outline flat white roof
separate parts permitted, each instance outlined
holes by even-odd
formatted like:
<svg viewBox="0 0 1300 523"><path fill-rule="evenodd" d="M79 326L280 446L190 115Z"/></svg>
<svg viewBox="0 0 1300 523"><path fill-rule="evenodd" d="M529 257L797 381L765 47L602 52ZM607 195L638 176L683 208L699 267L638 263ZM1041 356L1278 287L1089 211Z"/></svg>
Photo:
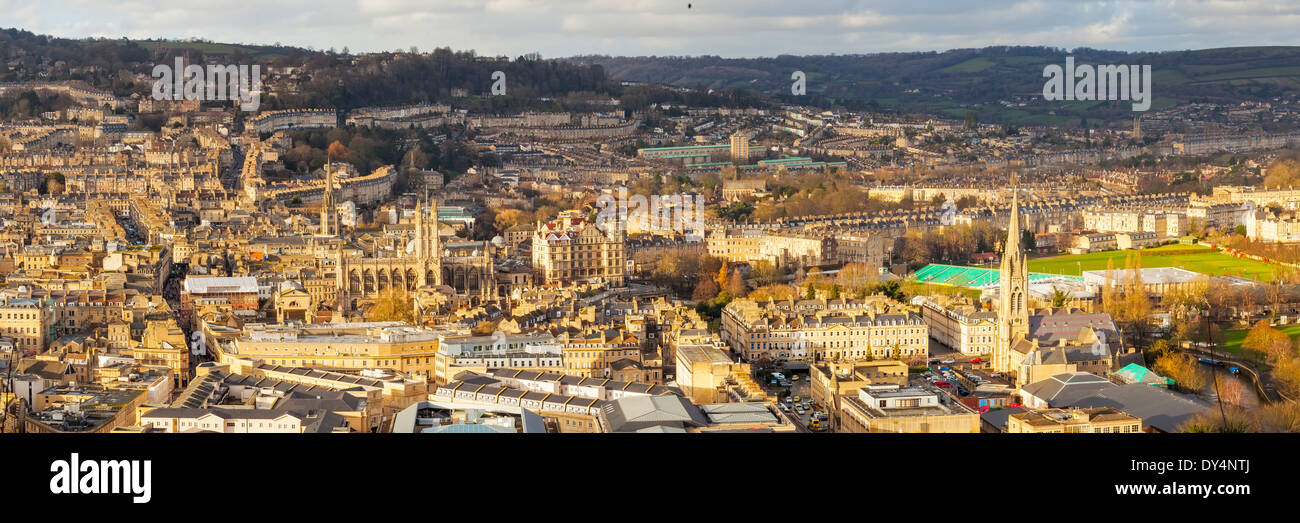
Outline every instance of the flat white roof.
<svg viewBox="0 0 1300 523"><path fill-rule="evenodd" d="M1140 273L1144 284L1181 283L1191 282L1206 275L1177 267L1161 267L1157 268L1142 268ZM1092 284L1104 283L1106 270L1094 270L1082 272L1086 282ZM1133 269L1116 269L1113 273L1113 278L1118 282L1125 281Z"/></svg>
<svg viewBox="0 0 1300 523"><path fill-rule="evenodd" d="M256 278L247 276L241 277L199 277L189 276L184 283L184 291L193 294L204 294L214 292L233 292L256 293L258 289Z"/></svg>

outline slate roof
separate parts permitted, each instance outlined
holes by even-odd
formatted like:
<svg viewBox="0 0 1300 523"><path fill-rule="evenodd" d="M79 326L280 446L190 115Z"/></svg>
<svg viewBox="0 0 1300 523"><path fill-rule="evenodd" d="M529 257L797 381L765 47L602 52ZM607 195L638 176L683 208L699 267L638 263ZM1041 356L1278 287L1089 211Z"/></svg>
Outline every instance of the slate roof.
<svg viewBox="0 0 1300 523"><path fill-rule="evenodd" d="M662 395L660 396L639 396L624 398L607 403L604 407L604 415L611 432L633 432L658 426L681 429L708 425L709 421L699 408L686 399L675 395Z"/></svg>
<svg viewBox="0 0 1300 523"><path fill-rule="evenodd" d="M1074 372L1054 375L1049 378L1023 386L1022 391L1048 402L1049 406L1056 408L1067 407L1079 399L1103 390L1111 389L1118 387L1104 378L1085 372Z"/></svg>
<svg viewBox="0 0 1300 523"><path fill-rule="evenodd" d="M1163 432L1179 432L1179 427L1189 419L1213 407L1210 402L1191 396L1177 393L1140 383L1135 383L1102 390L1074 401L1072 407L1112 407L1141 418L1144 427L1151 427Z"/></svg>
<svg viewBox="0 0 1300 523"><path fill-rule="evenodd" d="M757 403L726 403L722 404L713 404L699 405L700 409L713 424L756 423L775 423L779 421L765 405Z"/></svg>
<svg viewBox="0 0 1300 523"><path fill-rule="evenodd" d="M994 427L999 431L1005 430L1007 421L1010 416L1021 413L1028 412L1028 409L1021 407L1015 407L1013 408L1004 408L979 414L982 422Z"/></svg>
<svg viewBox="0 0 1300 523"><path fill-rule="evenodd" d="M1037 339L1042 346L1051 345L1057 345L1061 339L1073 340L1077 338L1081 330L1085 327L1089 327L1096 331L1105 333L1108 343L1118 339L1118 332L1113 320L1108 314L1101 313L1075 314L1065 314L1057 313L1048 315L1030 315L1029 320L1029 327L1030 337Z"/></svg>

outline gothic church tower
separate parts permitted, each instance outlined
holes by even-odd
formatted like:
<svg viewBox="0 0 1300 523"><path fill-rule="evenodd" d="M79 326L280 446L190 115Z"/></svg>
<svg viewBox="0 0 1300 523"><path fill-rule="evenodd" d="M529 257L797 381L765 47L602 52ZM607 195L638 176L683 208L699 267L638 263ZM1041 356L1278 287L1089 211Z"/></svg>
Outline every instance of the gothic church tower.
<svg viewBox="0 0 1300 523"><path fill-rule="evenodd" d="M1011 373L1019 362L1011 361L1011 348L1019 339L1027 339L1029 335L1028 304L1028 276L1027 257L1021 242L1022 232L1018 200L1018 191L1013 186L1013 200L1004 251L1001 264L998 316L998 339L994 351L992 364L995 372Z"/></svg>

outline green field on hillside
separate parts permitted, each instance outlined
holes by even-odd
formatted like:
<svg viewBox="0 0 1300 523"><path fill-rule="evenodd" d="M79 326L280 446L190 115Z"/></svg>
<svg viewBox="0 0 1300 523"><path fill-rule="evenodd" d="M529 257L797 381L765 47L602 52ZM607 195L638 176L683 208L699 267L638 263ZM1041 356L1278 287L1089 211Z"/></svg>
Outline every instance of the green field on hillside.
<svg viewBox="0 0 1300 523"><path fill-rule="evenodd" d="M984 57L977 57L965 61L955 65L944 68L941 70L947 72L976 73L993 67L997 64L989 59Z"/></svg>
<svg viewBox="0 0 1300 523"><path fill-rule="evenodd" d="M1210 275L1234 275L1262 281L1271 281L1275 266L1258 261L1232 257L1205 246L1174 244L1147 249L1108 251L1077 255L1055 256L1029 260L1029 268L1031 272L1072 275L1080 275L1081 271L1106 270L1108 259L1114 259L1115 270L1123 269L1128 253L1140 253L1142 268L1175 267Z"/></svg>

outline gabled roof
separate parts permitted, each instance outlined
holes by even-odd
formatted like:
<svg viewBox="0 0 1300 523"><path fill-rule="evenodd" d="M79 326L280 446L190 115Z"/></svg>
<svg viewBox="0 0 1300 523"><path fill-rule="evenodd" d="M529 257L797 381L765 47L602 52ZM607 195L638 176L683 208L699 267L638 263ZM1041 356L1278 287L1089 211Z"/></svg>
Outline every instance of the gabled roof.
<svg viewBox="0 0 1300 523"><path fill-rule="evenodd" d="M1117 386L1104 378L1085 372L1069 372L1055 375L1043 380L1023 386L1022 391L1033 396L1044 400L1052 407L1061 407L1070 406L1075 401L1103 390L1116 388Z"/></svg>
<svg viewBox="0 0 1300 523"><path fill-rule="evenodd" d="M612 432L632 432L657 426L665 426L671 428L697 427L709 424L708 418L694 405L687 399L673 395L637 396L624 398L607 403L604 407L604 415Z"/></svg>
<svg viewBox="0 0 1300 523"><path fill-rule="evenodd" d="M1136 363L1130 363L1122 368L1114 372L1114 373L1134 382L1139 383L1168 384L1168 379L1158 375L1153 371L1143 366Z"/></svg>

